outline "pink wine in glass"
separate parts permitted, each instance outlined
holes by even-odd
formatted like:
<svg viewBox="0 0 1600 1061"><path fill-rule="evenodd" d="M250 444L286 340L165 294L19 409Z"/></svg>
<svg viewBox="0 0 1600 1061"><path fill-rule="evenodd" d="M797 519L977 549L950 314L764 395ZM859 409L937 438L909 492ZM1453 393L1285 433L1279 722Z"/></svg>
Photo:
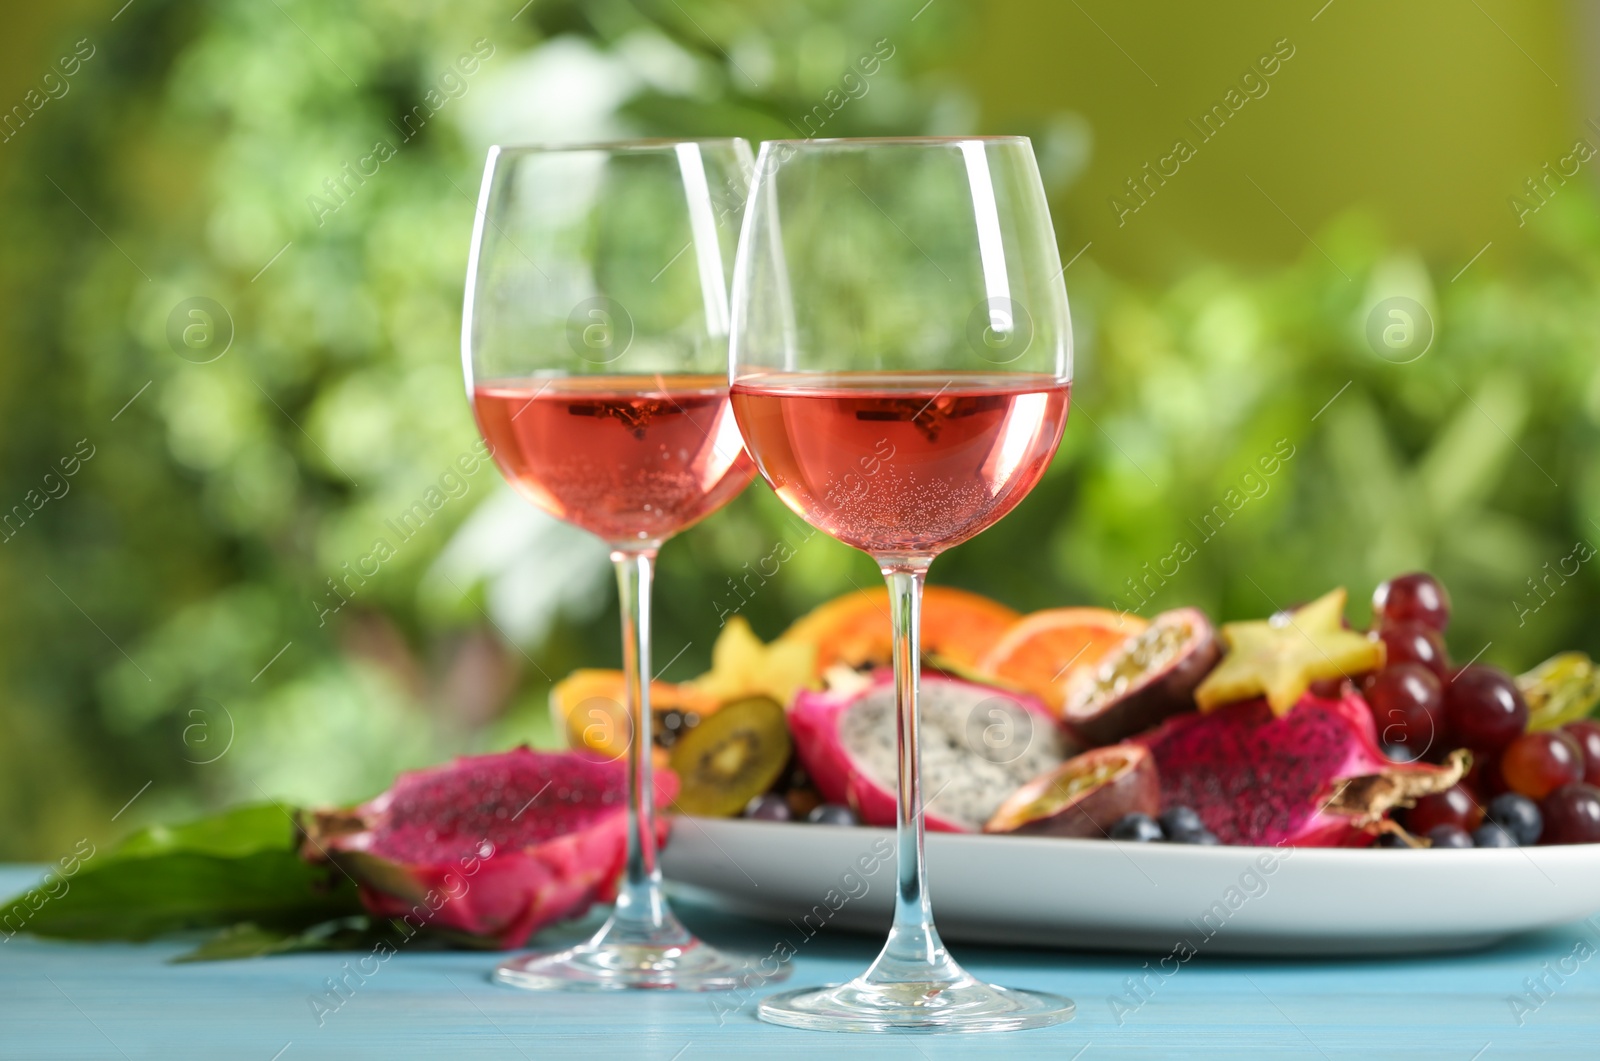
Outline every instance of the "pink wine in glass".
<svg viewBox="0 0 1600 1061"><path fill-rule="evenodd" d="M725 376L640 376L595 376L497 381L475 386L473 398L477 422L506 478L525 496L545 510L614 544L659 542L718 509L746 486L754 472L730 410Z"/></svg>
<svg viewBox="0 0 1600 1061"><path fill-rule="evenodd" d="M1068 413L1070 385L1051 376L1024 374L849 373L833 375L776 373L742 378L730 388L736 418L766 477L790 508L834 537L876 557L935 554L976 535L1006 515L1039 481L1058 445Z"/></svg>

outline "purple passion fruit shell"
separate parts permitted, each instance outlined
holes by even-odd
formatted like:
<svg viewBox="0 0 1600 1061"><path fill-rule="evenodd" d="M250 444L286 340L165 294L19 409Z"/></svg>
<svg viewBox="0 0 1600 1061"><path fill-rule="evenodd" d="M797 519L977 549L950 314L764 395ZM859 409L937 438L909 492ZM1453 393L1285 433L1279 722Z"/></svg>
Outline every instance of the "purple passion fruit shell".
<svg viewBox="0 0 1600 1061"><path fill-rule="evenodd" d="M1104 838L1115 821L1135 812L1153 816L1160 811L1160 785L1153 756L1141 745L1121 744L1091 750L1075 757L1020 787L999 807L984 826L984 832L1075 838Z"/></svg>
<svg viewBox="0 0 1600 1061"><path fill-rule="evenodd" d="M1148 729L1173 715L1195 709L1193 691L1221 659L1221 647L1213 625L1201 611L1193 608L1180 608L1158 614L1144 631L1125 640L1095 667L1076 676L1066 693L1061 720L1090 745L1108 745Z"/></svg>

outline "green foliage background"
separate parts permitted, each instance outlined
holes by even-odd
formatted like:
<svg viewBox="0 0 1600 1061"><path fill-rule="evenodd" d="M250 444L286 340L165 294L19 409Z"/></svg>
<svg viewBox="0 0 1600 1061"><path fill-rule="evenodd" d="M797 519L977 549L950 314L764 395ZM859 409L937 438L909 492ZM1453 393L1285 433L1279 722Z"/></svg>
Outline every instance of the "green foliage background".
<svg viewBox="0 0 1600 1061"><path fill-rule="evenodd" d="M1436 218L1412 232L1359 194L1342 192L1302 241L1269 212L1240 227L1264 231L1262 255L1148 244L1167 222L1141 212L1139 242L1114 244L1103 202L1126 173L1096 170L1095 137L1126 141L1100 93L1061 70L1058 109L1006 62L981 11L950 3L537 0L523 11L487 0L353 4L139 1L116 15L73 7L25 60L40 68L84 37L97 49L72 86L1 148L7 227L0 249L4 358L0 362L0 504L20 503L85 438L95 454L0 550L0 858L51 857L75 841L235 799L348 800L379 790L397 769L547 735L544 701L552 677L619 659L614 603L569 604L544 637L513 644L494 617L493 585L441 577L437 557L476 510L504 489L487 466L339 612L325 616L328 582L475 443L457 359L461 286L485 134L530 116L548 128L596 103L591 76L617 89L616 106L592 118L607 134L790 136L878 40L895 49L864 95L828 112L825 136L1012 130L1035 134L1054 199L1063 260L1092 244L1067 274L1078 334L1078 375L1067 441L1045 481L1007 521L940 560L933 577L1030 609L1075 602L1156 609L1193 602L1224 618L1255 616L1345 582L1358 602L1388 573L1425 566L1445 578L1457 600L1451 650L1522 669L1562 646L1600 651L1589 566L1534 613L1529 583L1599 532L1600 210L1576 179L1498 250L1456 275L1476 244L1439 237ZM664 551L657 590L657 657L677 679L704 669L733 576L804 533L760 484ZM869 561L816 534L742 610L766 637L818 602L878 578ZM1428 306L1438 335L1422 359L1401 366L1376 357L1362 334L1372 304L1403 293ZM197 295L221 302L236 329L226 355L202 365L177 357L166 334L172 308ZM479 39L495 53L409 140L403 122ZM1500 118L1550 133L1549 152L1513 159L1524 174L1571 145L1565 116L1515 95ZM331 213L307 203L383 138L397 150ZM1064 56L1098 42L1086 23L1035 8L1028 35L1072 32ZM1249 498L1213 536L1196 527L1233 489ZM1535 78L1514 55L1472 75L1495 84ZM1294 449L1263 491L1245 476L1278 445ZM531 58L576 55L564 82L531 78ZM1196 551L1173 576L1142 582L1184 540ZM1134 50L1172 37L1151 14ZM1265 26L1238 47L1244 62L1277 32ZM1155 595L1134 601L1129 578Z"/></svg>

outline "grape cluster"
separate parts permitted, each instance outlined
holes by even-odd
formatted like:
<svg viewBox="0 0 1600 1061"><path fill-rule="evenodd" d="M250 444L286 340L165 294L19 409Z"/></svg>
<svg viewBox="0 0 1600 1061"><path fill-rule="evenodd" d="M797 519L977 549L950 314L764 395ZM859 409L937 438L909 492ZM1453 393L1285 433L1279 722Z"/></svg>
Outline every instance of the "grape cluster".
<svg viewBox="0 0 1600 1061"><path fill-rule="evenodd" d="M1443 637L1450 615L1450 598L1444 587L1427 573L1410 573L1380 584L1373 596L1374 626L1369 636L1384 641L1386 666L1366 678L1362 686L1386 753L1393 760L1441 759L1448 750L1461 747L1471 750L1476 763L1463 784L1423 798L1404 816L1410 832L1429 838L1434 847L1495 847L1600 842L1600 722L1584 719L1555 730L1528 732L1529 708L1513 678L1497 667L1475 664L1453 669Z"/></svg>

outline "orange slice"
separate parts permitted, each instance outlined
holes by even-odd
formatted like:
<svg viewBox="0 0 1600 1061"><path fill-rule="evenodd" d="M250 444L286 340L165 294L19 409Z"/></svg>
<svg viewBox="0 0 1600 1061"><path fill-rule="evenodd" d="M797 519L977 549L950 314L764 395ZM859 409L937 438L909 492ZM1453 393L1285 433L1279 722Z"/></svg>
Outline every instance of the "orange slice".
<svg viewBox="0 0 1600 1061"><path fill-rule="evenodd" d="M819 675L838 662L853 667L889 664L892 660L892 641L887 588L874 588L849 594L822 605L797 621L779 638L783 643L808 643L815 647L814 672ZM1020 617L1016 611L980 595L947 587L930 586L925 589L922 607L922 655L938 657L958 666L973 666Z"/></svg>
<svg viewBox="0 0 1600 1061"><path fill-rule="evenodd" d="M579 669L555 685L550 691L550 707L557 731L565 735L569 748L586 748L610 758L620 758L626 751L632 732L632 723L625 706L625 678L621 670ZM715 711L720 702L687 685L653 681L650 687L652 711L659 712L674 708L706 715Z"/></svg>
<svg viewBox="0 0 1600 1061"><path fill-rule="evenodd" d="M1123 640L1141 633L1149 624L1137 615L1093 607L1066 607L1035 612L1017 621L978 663L977 670L988 676L1023 688L1040 697L1059 714L1068 680L1078 672L1092 667Z"/></svg>

